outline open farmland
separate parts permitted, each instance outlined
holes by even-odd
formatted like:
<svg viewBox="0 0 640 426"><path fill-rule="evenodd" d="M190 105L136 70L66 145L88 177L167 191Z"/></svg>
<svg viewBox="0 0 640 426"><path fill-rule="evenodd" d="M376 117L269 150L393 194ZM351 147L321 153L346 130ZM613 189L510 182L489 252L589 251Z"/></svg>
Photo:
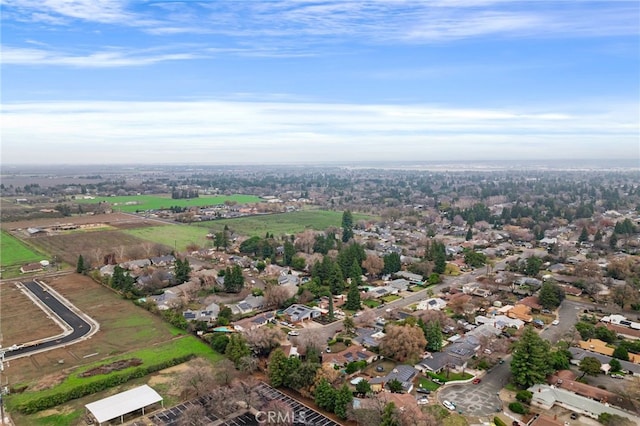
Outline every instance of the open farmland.
<svg viewBox="0 0 640 426"><path fill-rule="evenodd" d="M22 265L32 262L36 262L47 258L49 257L30 247L18 239L3 230L0 235L0 267L11 275L12 273L16 273Z"/></svg>
<svg viewBox="0 0 640 426"><path fill-rule="evenodd" d="M205 227L216 232L222 231L225 225L239 234L249 236L263 236L268 232L278 235L299 233L307 229L319 230L324 230L330 227L340 227L342 219L342 212L321 210L306 210L294 212L266 215L250 216L228 219L222 219L198 224L194 226ZM357 213L353 213L354 222L360 220L375 220L376 217Z"/></svg>
<svg viewBox="0 0 640 426"><path fill-rule="evenodd" d="M158 226L133 229L122 231L130 236L130 238L135 238L150 241L180 251L184 251L187 246L194 244L202 247L211 246L211 242L206 239L207 230L201 227L189 225L164 225Z"/></svg>
<svg viewBox="0 0 640 426"><path fill-rule="evenodd" d="M74 273L44 280L79 309L100 323L100 330L88 340L28 357L12 360L9 368L5 369L4 374L8 379L11 386L22 384L37 388L46 385L42 381L47 381L71 367L85 365L96 361L165 343L169 344L181 332L158 317L135 305L130 301L124 300L110 290L94 282L91 278ZM20 323L22 330L12 330L11 334L20 342L30 339L38 324L30 321ZM0 319L3 325L11 318L19 318L23 305L3 303ZM48 327L56 333L60 330Z"/></svg>
<svg viewBox="0 0 640 426"><path fill-rule="evenodd" d="M188 207L198 206L200 207L224 204L225 201L234 202L240 204L257 203L262 201L258 196L248 195L234 194L236 195L224 196L201 197L190 199L173 199L169 196L144 195L134 196L104 197L98 197L94 199L80 199L74 200L78 203L93 204L102 202L109 203L115 211L130 212L149 210L169 209L171 206Z"/></svg>

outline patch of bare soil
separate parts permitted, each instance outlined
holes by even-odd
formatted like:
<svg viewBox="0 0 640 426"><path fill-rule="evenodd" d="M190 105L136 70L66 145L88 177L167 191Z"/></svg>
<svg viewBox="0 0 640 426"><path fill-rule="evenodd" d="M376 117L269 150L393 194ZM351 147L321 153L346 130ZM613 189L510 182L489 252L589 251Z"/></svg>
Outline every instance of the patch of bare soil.
<svg viewBox="0 0 640 426"><path fill-rule="evenodd" d="M152 386L158 384L166 383L171 380L171 376L175 374L180 374L185 372L189 370L189 366L188 363L184 363L159 371L158 374L152 376L149 380L149 385Z"/></svg>
<svg viewBox="0 0 640 426"><path fill-rule="evenodd" d="M131 359L121 360L108 364L103 365L84 372L79 374L79 377L89 377L101 374L108 374L112 372L122 370L131 367L142 365L143 361L137 358L133 358Z"/></svg>
<svg viewBox="0 0 640 426"><path fill-rule="evenodd" d="M47 375L41 378L34 386L30 386L29 389L31 391L39 391L48 389L53 387L61 383L67 376L67 373L58 373Z"/></svg>

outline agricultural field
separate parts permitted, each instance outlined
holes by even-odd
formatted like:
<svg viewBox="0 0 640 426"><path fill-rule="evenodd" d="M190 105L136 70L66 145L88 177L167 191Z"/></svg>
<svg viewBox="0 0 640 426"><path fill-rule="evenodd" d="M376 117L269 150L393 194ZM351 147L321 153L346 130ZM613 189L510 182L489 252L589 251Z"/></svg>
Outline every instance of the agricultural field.
<svg viewBox="0 0 640 426"><path fill-rule="evenodd" d="M170 247L161 250L153 244L130 235L126 231L110 230L78 230L56 235L36 237L29 240L33 245L46 252L50 253L70 265L75 266L79 255L83 255L86 261L90 262L94 265L102 265L104 256L110 253L115 253L117 261L153 256L170 251ZM162 226L158 228L172 228L169 226Z"/></svg>
<svg viewBox="0 0 640 426"><path fill-rule="evenodd" d="M219 232L223 230L225 225L240 235L251 236L263 236L268 232L272 233L277 236L285 234L293 234L301 232L307 229L319 230L324 230L330 227L340 227L342 219L342 212L337 211L317 210L306 210L293 212L267 215L250 216L228 219L223 219L197 224L194 226L204 227L215 232ZM353 213L353 218L354 222L361 220L369 221L378 219L376 217L357 213Z"/></svg>
<svg viewBox="0 0 640 426"><path fill-rule="evenodd" d="M229 196L208 196L189 199L173 199L169 196L148 195L109 197L98 197L94 199L76 199L75 202L86 204L96 204L102 202L110 203L114 211L128 212L131 213L138 211L165 209L175 206L183 207L204 206L210 206L223 204L227 201L231 202L235 202L239 204L258 203L262 201L259 197L251 195L236 194Z"/></svg>
<svg viewBox="0 0 640 426"><path fill-rule="evenodd" d="M0 269L2 269L4 277L11 276L15 276L19 274L19 270L22 265L33 262L37 262L41 260L48 259L48 256L33 248L6 232L2 231L0 235Z"/></svg>
<svg viewBox="0 0 640 426"><path fill-rule="evenodd" d="M207 230L201 227L190 225L177 225L165 225L141 228L131 229L123 231L130 238L134 238L153 242L169 248L169 250L184 251L188 245L196 245L200 247L211 247L211 241L206 239Z"/></svg>

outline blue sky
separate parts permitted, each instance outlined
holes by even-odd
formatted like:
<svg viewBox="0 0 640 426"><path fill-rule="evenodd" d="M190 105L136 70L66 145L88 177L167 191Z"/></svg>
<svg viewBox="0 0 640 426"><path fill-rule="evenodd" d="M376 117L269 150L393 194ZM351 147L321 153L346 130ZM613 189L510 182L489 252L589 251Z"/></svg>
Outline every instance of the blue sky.
<svg viewBox="0 0 640 426"><path fill-rule="evenodd" d="M2 8L2 164L133 163L313 163L329 161L418 161L571 158L595 159L640 158L640 1L399 0L391 1L232 1L4 0Z"/></svg>

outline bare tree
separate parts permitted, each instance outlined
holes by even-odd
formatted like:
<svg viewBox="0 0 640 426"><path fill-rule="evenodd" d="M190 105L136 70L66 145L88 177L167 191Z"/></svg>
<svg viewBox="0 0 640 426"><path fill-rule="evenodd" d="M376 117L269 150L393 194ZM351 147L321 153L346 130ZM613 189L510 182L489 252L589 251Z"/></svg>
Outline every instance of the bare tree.
<svg viewBox="0 0 640 426"><path fill-rule="evenodd" d="M294 245L297 250L308 254L312 253L314 244L315 242L315 238L316 232L311 229L308 229L303 232L297 235Z"/></svg>
<svg viewBox="0 0 640 426"><path fill-rule="evenodd" d="M199 397L208 393L215 383L214 381L213 370L211 366L207 361L197 358L189 363L189 368L180 375L178 382L183 394L187 397Z"/></svg>
<svg viewBox="0 0 640 426"><path fill-rule="evenodd" d="M232 383L237 376L237 371L234 363L230 360L225 358L217 363L213 375L214 379L216 383L222 386L227 386Z"/></svg>
<svg viewBox="0 0 640 426"><path fill-rule="evenodd" d="M365 308L358 317L355 317L354 321L356 324L356 326L364 327L373 325L373 323L376 319L377 315L375 310L369 308Z"/></svg>
<svg viewBox="0 0 640 426"><path fill-rule="evenodd" d="M267 355L274 349L279 346L286 338L284 333L280 328L260 327L255 329L242 332L248 345L257 353L263 355Z"/></svg>
<svg viewBox="0 0 640 426"><path fill-rule="evenodd" d="M182 414L180 418L179 424L182 426L205 426L209 424L210 420L206 418L206 410L204 406L197 404L188 406Z"/></svg>
<svg viewBox="0 0 640 426"><path fill-rule="evenodd" d="M410 404L402 408L405 408L397 411L397 416L401 425L404 426L437 426L440 424L436 418L432 414L422 411L419 407L415 405Z"/></svg>
<svg viewBox="0 0 640 426"><path fill-rule="evenodd" d="M291 298L289 291L286 287L275 285L270 285L265 291L265 305L272 307L281 307L287 299Z"/></svg>
<svg viewBox="0 0 640 426"><path fill-rule="evenodd" d="M362 263L362 267L366 270L368 275L371 277L379 275L382 271L384 267L384 262L381 257L375 254L368 254L366 258Z"/></svg>
<svg viewBox="0 0 640 426"><path fill-rule="evenodd" d="M403 326L391 324L386 329L386 334L380 344L380 353L385 356L389 357L401 362L408 361L417 360L424 351L427 342L421 328L417 326L405 325Z"/></svg>
<svg viewBox="0 0 640 426"><path fill-rule="evenodd" d="M274 399L266 403L261 409L265 416L266 423L272 426L293 426L294 422L294 411L290 406L283 401Z"/></svg>
<svg viewBox="0 0 640 426"><path fill-rule="evenodd" d="M244 405L244 408L254 407L258 404L260 400L260 396L256 391L259 381L255 377L251 376L247 376L238 381L234 386L236 396L237 394L238 401Z"/></svg>
<svg viewBox="0 0 640 426"><path fill-rule="evenodd" d="M146 258L148 258L152 257L153 253L154 244L151 242L143 242L141 245L141 247Z"/></svg>
<svg viewBox="0 0 640 426"><path fill-rule="evenodd" d="M212 413L218 417L223 418L238 410L238 397L233 389L224 386L213 389L209 396L206 406L208 412Z"/></svg>

